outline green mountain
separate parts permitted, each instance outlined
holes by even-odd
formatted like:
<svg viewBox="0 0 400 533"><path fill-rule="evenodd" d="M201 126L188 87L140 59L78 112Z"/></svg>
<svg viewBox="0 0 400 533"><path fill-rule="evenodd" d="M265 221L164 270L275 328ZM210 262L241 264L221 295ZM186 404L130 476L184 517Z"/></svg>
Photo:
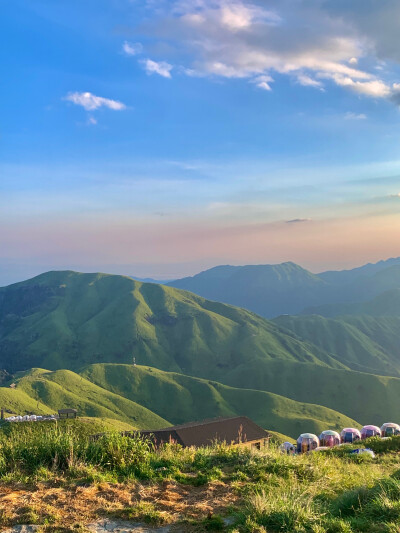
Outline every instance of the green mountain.
<svg viewBox="0 0 400 533"><path fill-rule="evenodd" d="M31 411L40 414L54 412L58 409L67 406L77 408L80 415L94 417L106 421L112 419L114 427L117 421L139 428L155 429L172 424L221 416L248 415L264 427L297 437L299 433L307 431L319 432L327 428L339 429L347 425L357 424L354 420L328 408L295 401L267 392L229 387L220 383L162 371L154 368L129 365L99 364L87 367L80 375L70 371L60 370L52 372L37 369L17 375L15 390L0 388L0 399L4 391L15 393L15 398L23 398L27 406L14 404L18 414Z"/></svg>
<svg viewBox="0 0 400 533"><path fill-rule="evenodd" d="M24 282L0 289L0 365L12 372L38 367L51 369L23 372L14 377L18 387L14 390L4 387L0 389L6 403L13 399L23 409L33 411L75 406L85 415L113 419L139 427L154 427L217 415L247 414L266 427L294 436L300 428L310 431L357 422L380 424L390 419L400 420L400 379L381 374L399 375L397 356L399 318L395 316L354 315L333 320L320 317L280 317L274 323L245 310L212 301L172 287L141 283L128 277L70 272L50 272ZM370 305L375 311L381 307L376 302ZM381 304L382 310L388 306L387 300ZM132 366L134 356L139 366Z"/></svg>
<svg viewBox="0 0 400 533"><path fill-rule="evenodd" d="M237 367L227 374L224 383L234 387L251 387L258 390L266 390L298 401L316 404L331 408L363 424L373 424L380 425L389 420L400 421L400 405L398 399L400 395L400 379L395 377L383 376L347 370L340 370L311 364L277 360L266 362L263 366L243 365Z"/></svg>
<svg viewBox="0 0 400 533"><path fill-rule="evenodd" d="M317 315L304 315L299 316L283 316L276 318L274 322L302 338L311 342L332 355L350 369L384 375L400 376L400 350L399 343L400 317L383 316L377 318L363 315L328 318Z"/></svg>
<svg viewBox="0 0 400 533"><path fill-rule="evenodd" d="M102 274L83 274L68 272L50 272L24 282L0 289L0 350L1 366L11 371L40 367L52 370L64 368L75 370L87 364L103 362L128 363L135 357L137 362L162 369L217 379L225 374L226 370L248 361L261 362L272 359L281 359L309 362L341 368L342 364L318 348L300 340L289 332L284 332L276 325L250 312L220 303L209 301L190 293L161 285L141 283L127 277Z"/></svg>
<svg viewBox="0 0 400 533"><path fill-rule="evenodd" d="M60 370L53 372L41 369L35 369L15 375L16 388L12 392L18 395L23 394L25 398L30 397L30 408L26 410L39 414L55 412L59 409L65 407L76 408L80 414L93 417L119 420L139 428L154 429L168 426L169 422L137 403L121 396L108 391L88 381L84 377L67 370ZM21 404L19 412L26 411ZM10 389L0 388L0 393Z"/></svg>

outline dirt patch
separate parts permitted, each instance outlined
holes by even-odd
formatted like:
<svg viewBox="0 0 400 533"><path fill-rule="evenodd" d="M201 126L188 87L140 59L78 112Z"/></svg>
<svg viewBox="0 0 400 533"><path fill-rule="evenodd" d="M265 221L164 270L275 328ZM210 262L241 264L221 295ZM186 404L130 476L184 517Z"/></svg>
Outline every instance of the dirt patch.
<svg viewBox="0 0 400 533"><path fill-rule="evenodd" d="M177 524L183 521L200 521L214 514L225 514L227 509L239 505L239 497L228 484L219 481L215 481L203 486L183 485L169 480L159 484L144 484L138 483L126 484L116 484L104 483L86 486L58 486L42 483L33 488L25 488L0 485L0 529L3 530L17 524L45 524L50 528L63 527L65 531L71 530L109 518L120 516L139 505L149 504L154 511L155 519L162 522L158 526L165 524ZM146 521L151 522L153 516L145 516Z"/></svg>

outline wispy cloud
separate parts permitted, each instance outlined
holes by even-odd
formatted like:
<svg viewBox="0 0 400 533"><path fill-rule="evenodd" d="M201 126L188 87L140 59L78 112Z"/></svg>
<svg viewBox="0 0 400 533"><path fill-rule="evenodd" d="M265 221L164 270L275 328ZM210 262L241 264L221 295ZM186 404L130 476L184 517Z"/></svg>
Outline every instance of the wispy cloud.
<svg viewBox="0 0 400 533"><path fill-rule="evenodd" d="M347 112L344 116L345 120L363 120L367 119L367 115L363 113L361 113Z"/></svg>
<svg viewBox="0 0 400 533"><path fill-rule="evenodd" d="M302 223L309 222L312 220L309 218L295 218L297 219L293 219L285 221L288 224L297 224Z"/></svg>
<svg viewBox="0 0 400 533"><path fill-rule="evenodd" d="M122 49L125 54L129 56L135 56L142 53L143 49L143 48L142 44L138 42L136 43L131 43L127 41L125 41L122 46Z"/></svg>
<svg viewBox="0 0 400 533"><path fill-rule="evenodd" d="M70 92L64 99L82 107L88 111L93 111L98 109L104 107L114 110L122 110L126 108L126 105L121 102L103 97L97 96L89 92Z"/></svg>
<svg viewBox="0 0 400 533"><path fill-rule="evenodd" d="M325 90L323 88L323 84L322 82L312 78L309 76L304 74L301 74L297 75L297 81L300 85L305 86L317 88L321 90Z"/></svg>
<svg viewBox="0 0 400 533"><path fill-rule="evenodd" d="M151 75L153 74L157 74L163 77L167 78L171 78L171 71L174 67L168 63L163 61L159 62L154 61L150 59L146 59L141 62L145 69L147 74Z"/></svg>
<svg viewBox="0 0 400 533"><path fill-rule="evenodd" d="M253 80L257 87L264 90L268 91L272 91L270 84L270 83L274 81L272 77L268 75L261 75L263 76L259 76Z"/></svg>

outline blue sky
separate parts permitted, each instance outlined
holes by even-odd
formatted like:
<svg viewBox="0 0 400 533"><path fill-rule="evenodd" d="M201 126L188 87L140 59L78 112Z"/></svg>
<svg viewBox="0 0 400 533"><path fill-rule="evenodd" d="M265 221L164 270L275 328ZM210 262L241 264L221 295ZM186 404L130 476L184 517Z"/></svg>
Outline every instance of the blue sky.
<svg viewBox="0 0 400 533"><path fill-rule="evenodd" d="M0 11L2 82L0 86L0 226L0 283L8 283L51 268L98 270L164 278L186 275L220 263L274 263L291 259L313 270L340 268L399 254L400 159L399 154L400 52L398 48L400 6L397 1L290 0L254 2L243 0L74 0L41 1L1 0Z"/></svg>

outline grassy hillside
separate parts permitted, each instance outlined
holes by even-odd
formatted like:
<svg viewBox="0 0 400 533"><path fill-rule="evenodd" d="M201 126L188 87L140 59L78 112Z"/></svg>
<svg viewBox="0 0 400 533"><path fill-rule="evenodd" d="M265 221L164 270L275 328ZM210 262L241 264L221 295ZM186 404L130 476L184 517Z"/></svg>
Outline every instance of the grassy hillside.
<svg viewBox="0 0 400 533"><path fill-rule="evenodd" d="M154 429L184 422L222 416L247 415L266 428L283 433L295 438L302 432L309 431L318 433L327 428L339 429L347 425L353 425L357 422L331 409L292 400L267 392L230 387L217 382L161 371L153 368L127 365L98 364L89 366L79 375L71 371L61 370L52 372L39 369L22 373L17 377L15 390L0 388L0 398L4 390L15 394L16 398L24 397L25 403L15 401L14 410L18 415L26 412L49 413L66 406L76 408L81 416L94 417L89 420L101 420L103 424L113 429L138 428Z"/></svg>
<svg viewBox="0 0 400 533"><path fill-rule="evenodd" d="M366 316L359 316L331 318L327 318L317 315L303 316L282 316L273 320L280 326L286 328L300 337L309 341L335 356L339 360L351 369L371 373L396 376L400 376L400 345L399 341L400 323L400 317L381 317L377 318Z"/></svg>
<svg viewBox="0 0 400 533"><path fill-rule="evenodd" d="M25 531L25 524L37 525L37 529L55 533L94 530L115 530L115 521L126 521L118 530L131 529L201 533L212 531L255 533L392 533L399 532L400 523L399 436L384 441L374 438L365 441L365 445L373 449L377 456L351 454L357 445L342 446L329 450L291 456L282 453L272 444L259 450L220 443L206 448L186 449L170 444L154 449L144 440L109 433L92 442L82 424L33 424L12 426L9 432L0 430L0 472L2 507L0 515L0 528L3 532L16 525L15 531Z"/></svg>
<svg viewBox="0 0 400 533"><path fill-rule="evenodd" d="M343 366L321 350L297 339L288 332L284 333L274 324L254 314L238 308L206 300L193 294L165 286L141 283L126 277L101 274L82 274L69 272L50 272L24 282L0 289L0 349L3 367L12 371L36 367L48 368L52 370L63 368L76 369L88 364L101 362L130 363L134 356L139 364L146 364L163 369L218 379L229 369L245 361L261 361L275 359L312 362L338 367Z"/></svg>
<svg viewBox="0 0 400 533"><path fill-rule="evenodd" d="M398 401L400 394L400 378L382 376L352 371L337 370L310 364L295 363L282 361L273 361L260 366L244 365L236 368L227 375L224 382L234 387L250 387L254 389L270 391L298 401L312 403L325 406L338 411L356 420L362 424L374 424L378 425L391 420L400 420L400 405Z"/></svg>
<svg viewBox="0 0 400 533"><path fill-rule="evenodd" d="M153 429L168 426L169 422L134 402L128 399L103 389L68 370L61 370L53 372L38 369L23 373L16 379L17 389L13 391L31 398L30 411L37 412L36 405L38 401L46 406L45 412L55 412L59 409L65 407L76 408L80 415L108 419L115 419L126 423L138 428L149 428ZM0 388L0 393L4 389Z"/></svg>
<svg viewBox="0 0 400 533"><path fill-rule="evenodd" d="M291 400L268 392L246 389L229 387L220 383L162 371L148 367L106 364L96 364L87 368L81 373L86 379L107 390L140 403L152 411L176 424L194 420L199 420L221 416L247 415L263 427L296 437L302 432L309 431L318 433L327 428L342 428L349 424L358 423L331 409Z"/></svg>

